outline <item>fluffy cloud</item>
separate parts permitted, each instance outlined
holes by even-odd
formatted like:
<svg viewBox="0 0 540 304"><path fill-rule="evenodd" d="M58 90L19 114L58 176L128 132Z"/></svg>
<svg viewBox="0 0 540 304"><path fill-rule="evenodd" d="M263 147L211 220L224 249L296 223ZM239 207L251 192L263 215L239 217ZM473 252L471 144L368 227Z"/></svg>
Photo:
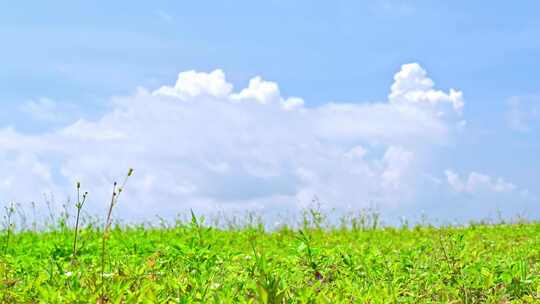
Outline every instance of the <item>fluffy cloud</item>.
<svg viewBox="0 0 540 304"><path fill-rule="evenodd" d="M389 102L396 103L414 104L426 107L443 108L446 104L451 105L456 112L461 113L464 106L463 96L462 92L450 88L449 94L439 90L433 90L434 83L431 79L427 77L427 73L419 64L414 63L403 65L401 69L394 77L394 82L391 87L391 91L389 95ZM440 115L449 114L441 108L438 113Z"/></svg>
<svg viewBox="0 0 540 304"><path fill-rule="evenodd" d="M111 111L94 121L81 120L54 131L37 135L24 135L12 129L0 130L0 163L11 170L0 172L0 200L39 198L42 193L54 192L59 197L68 195L78 179L92 193L91 206L104 207L112 180L119 179L128 167L134 167L136 172L123 199L127 202L121 211L127 216L138 216L175 213L188 208L204 211L236 209L282 209L303 206L315 196L337 208L362 208L373 202L389 208L414 200L418 187L428 170L433 150L448 141L457 129L464 102L460 91L451 90L447 93L433 88L434 84L419 64L404 64L394 78L388 101L376 103L332 103L308 107L300 97L282 97L278 84L254 77L245 88L236 92L221 70L205 73L190 71L180 73L175 85L162 87L154 91L140 89L132 96L113 98ZM471 183L487 183L489 187L505 187L505 184L473 177ZM458 179L466 190L470 181L462 182Z"/></svg>
<svg viewBox="0 0 540 304"><path fill-rule="evenodd" d="M231 92L233 88L231 84L226 82L225 75L222 70L216 70L210 73L201 73L194 71L190 71L179 73L175 87L164 86L154 92L157 95L173 96L183 100L189 100L195 97L202 96L208 96L226 98Z"/></svg>
<svg viewBox="0 0 540 304"><path fill-rule="evenodd" d="M475 172L471 172L466 179L462 179L458 174L450 170L446 170L445 173L448 183L454 191L461 193L474 193L485 192L485 191L502 193L509 192L516 190L516 186L500 177L496 178L480 173Z"/></svg>

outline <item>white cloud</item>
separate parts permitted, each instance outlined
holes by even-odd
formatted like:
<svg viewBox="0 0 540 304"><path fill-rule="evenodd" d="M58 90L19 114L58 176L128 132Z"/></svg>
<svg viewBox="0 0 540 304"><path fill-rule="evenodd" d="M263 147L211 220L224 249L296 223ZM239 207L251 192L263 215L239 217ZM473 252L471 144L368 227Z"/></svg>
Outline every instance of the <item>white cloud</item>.
<svg viewBox="0 0 540 304"><path fill-rule="evenodd" d="M81 109L77 106L71 103L62 102L58 102L50 98L44 97L29 100L23 103L18 107L18 111L22 112L26 120L31 121L30 125L35 123L44 127L60 127L77 120L77 117L81 117Z"/></svg>
<svg viewBox="0 0 540 304"><path fill-rule="evenodd" d="M284 100L282 98L281 102L282 106L285 110L294 110L294 109L302 107L304 104L304 100L300 98L296 97L290 97Z"/></svg>
<svg viewBox="0 0 540 304"><path fill-rule="evenodd" d="M417 63L413 63L403 65L400 72L395 74L389 97L390 103L400 103L435 106L438 110L446 104L450 104L456 112L461 113L464 106L463 95L461 91L450 89L449 93L433 89L434 83L427 75L426 71ZM448 114L447 112L441 110L437 111L439 115Z"/></svg>
<svg viewBox="0 0 540 304"><path fill-rule="evenodd" d="M488 191L491 192L504 193L511 192L516 190L516 186L500 177L498 178L494 178L485 174L475 172L471 172L466 179L462 179L459 175L451 170L446 170L445 173L448 183L454 191L461 193L476 193Z"/></svg>
<svg viewBox="0 0 540 304"><path fill-rule="evenodd" d="M532 96L515 96L510 98L507 102L506 121L509 127L516 131L524 132L528 132L534 129L537 125L540 120L540 98Z"/></svg>
<svg viewBox="0 0 540 304"><path fill-rule="evenodd" d="M111 111L94 121L81 120L58 130L37 135L23 135L12 129L0 129L0 147L2 167L16 169L0 172L0 185L38 185L25 190L23 199L40 196L41 192L54 192L59 197L70 192L75 181L80 180L92 193L92 206L104 206L112 180L119 178L128 167L134 167L136 172L124 197L123 214L147 215L171 213L188 208L200 210L263 208L269 209L292 208L311 200L314 195L335 207L351 206L361 208L374 201L380 205L392 207L406 201L414 201L417 185L429 168L432 150L450 139L458 128L458 121L463 106L462 93L452 90L448 93L433 90L433 83L418 64L408 64L396 74L388 102L370 103L330 103L312 107L305 106L302 98L282 96L277 84L258 77L252 78L247 88L235 92L221 70L205 73L190 71L180 73L175 86L164 86L152 92L142 89L132 96L113 98ZM6 187L0 193L0 199L15 198L21 189ZM503 189L506 184L495 181L493 187Z"/></svg>
<svg viewBox="0 0 540 304"><path fill-rule="evenodd" d="M73 105L64 103L60 104L52 99L43 97L37 99L28 101L19 106L19 110L24 113L30 116L34 120L49 123L65 123L69 117L74 115L77 111L77 110Z"/></svg>
<svg viewBox="0 0 540 304"><path fill-rule="evenodd" d="M362 159L368 152L365 148L359 145L360 146L356 146L349 150L345 155L346 157L351 159L355 158L359 158Z"/></svg>
<svg viewBox="0 0 540 304"><path fill-rule="evenodd" d="M178 79L174 87L164 86L154 92L155 95L162 95L176 97L183 100L189 100L194 97L203 96L210 96L218 98L226 98L230 93L232 89L232 85L226 82L224 72L218 69L210 73L202 73L194 71L181 72L178 76Z"/></svg>
<svg viewBox="0 0 540 304"><path fill-rule="evenodd" d="M304 100L298 97L290 97L285 99L281 97L279 86L274 82L264 80L259 76L250 79L248 88L242 89L239 93L230 95L230 99L235 101L254 102L261 103L259 104L281 103L282 108L286 110L291 110L302 107L304 104Z"/></svg>
<svg viewBox="0 0 540 304"><path fill-rule="evenodd" d="M242 90L240 93L231 95L231 99L240 101L245 100L253 100L262 104L266 104L279 101L280 97L280 93L278 85L275 82L265 81L259 76L256 77L252 78L249 82L248 88Z"/></svg>
<svg viewBox="0 0 540 304"><path fill-rule="evenodd" d="M400 147L390 146L386 151L383 157L383 161L386 167L382 174L382 179L384 184L393 188L400 188L400 183L404 183L403 177L408 171L414 158L414 154Z"/></svg>
<svg viewBox="0 0 540 304"><path fill-rule="evenodd" d="M56 121L59 114L57 108L57 103L51 99L42 97L37 100L31 100L21 105L19 109L23 112L30 115L36 119L46 121Z"/></svg>

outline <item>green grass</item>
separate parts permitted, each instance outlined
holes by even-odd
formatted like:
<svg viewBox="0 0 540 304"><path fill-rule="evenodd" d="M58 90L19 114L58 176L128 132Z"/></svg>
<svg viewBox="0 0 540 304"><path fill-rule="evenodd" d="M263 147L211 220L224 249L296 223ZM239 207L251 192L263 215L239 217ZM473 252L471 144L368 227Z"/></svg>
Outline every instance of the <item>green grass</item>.
<svg viewBox="0 0 540 304"><path fill-rule="evenodd" d="M79 227L77 254L73 255L74 230L64 225L42 232L4 230L1 239L5 248L0 259L0 303L287 303L540 303L540 223L508 224L437 228L428 226L418 226L414 228L375 228L348 224L345 228L334 228L306 223L302 229L283 228L266 232L261 225L223 229L204 226L194 216L191 222L178 222L171 227L154 228L113 226L109 232L103 274L101 268L103 228Z"/></svg>

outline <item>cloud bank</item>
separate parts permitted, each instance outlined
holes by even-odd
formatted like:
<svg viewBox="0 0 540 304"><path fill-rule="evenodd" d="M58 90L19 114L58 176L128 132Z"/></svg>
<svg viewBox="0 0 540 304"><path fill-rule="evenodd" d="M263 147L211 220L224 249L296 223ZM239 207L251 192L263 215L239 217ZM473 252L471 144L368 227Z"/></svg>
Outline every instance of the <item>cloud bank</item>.
<svg viewBox="0 0 540 304"><path fill-rule="evenodd" d="M457 136L464 125L462 114L465 105L462 92L452 89L447 92L435 89L434 83L418 63L404 64L395 75L387 101L372 103L330 103L311 107L299 97L282 96L278 84L257 76L250 80L247 87L236 92L221 69L206 73L190 71L180 73L174 85L161 87L153 91L141 88L133 95L111 98L112 110L95 121L81 120L53 131L36 135L25 135L9 127L0 130L0 167L7 169L0 172L0 200L37 201L45 193L53 193L59 198L69 196L78 180L91 192L89 206L98 210L104 206L113 181L121 178L129 167L135 167L136 172L125 194L120 212L129 217L151 216L155 214L172 214L191 208L203 213L218 210L282 210L305 207L316 197L329 206L341 209L359 209L375 204L382 208L413 207L419 192L426 191L425 184L434 183L428 176L443 176L443 172L431 172L434 153ZM449 186L460 192L469 191L480 185L497 190L512 191L515 186L502 180L494 180L479 174L471 174L465 182L451 171L446 171ZM50 103L33 104L27 109L37 115L40 107L50 108Z"/></svg>
<svg viewBox="0 0 540 304"><path fill-rule="evenodd" d="M515 191L516 187L515 185L506 181L500 177L496 179L488 175L476 172L472 172L469 174L467 179L463 179L456 173L450 170L446 170L445 173L448 183L454 191L461 193L476 193L484 191L502 193Z"/></svg>

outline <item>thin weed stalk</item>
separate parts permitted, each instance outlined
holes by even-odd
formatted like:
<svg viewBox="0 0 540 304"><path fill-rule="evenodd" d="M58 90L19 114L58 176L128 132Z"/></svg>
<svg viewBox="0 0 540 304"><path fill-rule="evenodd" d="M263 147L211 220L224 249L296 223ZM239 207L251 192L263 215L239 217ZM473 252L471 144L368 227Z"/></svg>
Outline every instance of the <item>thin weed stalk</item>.
<svg viewBox="0 0 540 304"><path fill-rule="evenodd" d="M15 212L15 206L12 202L9 207L5 207L6 213L6 237L4 247L4 255L7 254L7 253L9 249L9 245L13 223L12 222L13 215Z"/></svg>
<svg viewBox="0 0 540 304"><path fill-rule="evenodd" d="M112 224L112 212L115 205L117 204L119 197L124 189L128 179L133 173L133 169L130 168L123 182L119 188L116 180L113 184L113 188L109 207L106 220L104 226L103 234L102 238L101 263L101 292L100 303L106 303L104 292L105 283L104 285L105 262L105 258L107 246L108 233Z"/></svg>
<svg viewBox="0 0 540 304"><path fill-rule="evenodd" d="M74 235L73 249L72 253L73 261L75 261L77 252L77 245L79 226L80 218L80 214L86 200L88 193L88 192L83 193L82 199L81 201L80 188L80 182L77 182L77 201L76 205L77 211L75 228Z"/></svg>

